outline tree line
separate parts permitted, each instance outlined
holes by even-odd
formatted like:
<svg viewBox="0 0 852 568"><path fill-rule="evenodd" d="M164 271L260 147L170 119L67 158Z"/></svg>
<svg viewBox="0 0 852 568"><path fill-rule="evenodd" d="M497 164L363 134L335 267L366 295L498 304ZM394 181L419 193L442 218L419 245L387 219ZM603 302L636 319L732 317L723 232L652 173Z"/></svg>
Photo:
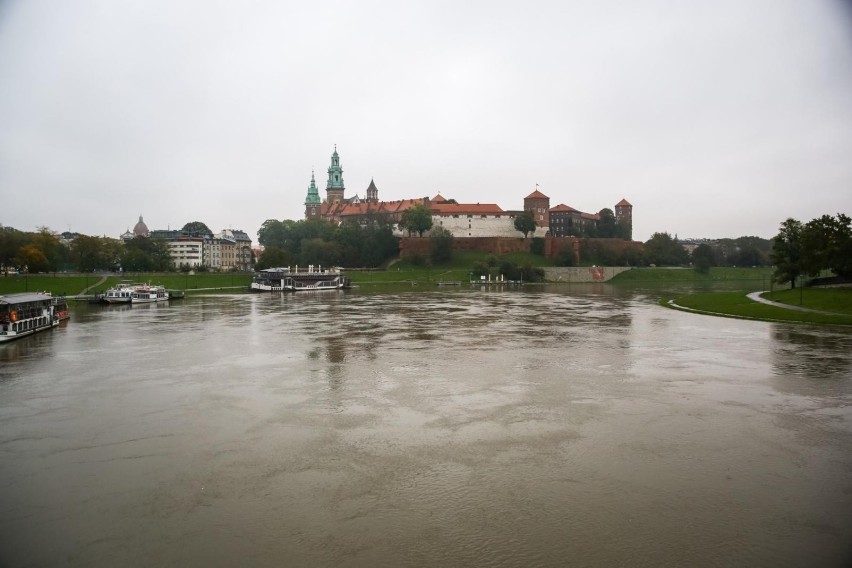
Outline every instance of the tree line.
<svg viewBox="0 0 852 568"><path fill-rule="evenodd" d="M164 272L175 270L166 240L139 236L125 242L118 239L75 234L69 244L63 241L58 233L46 227L39 227L36 232L25 232L10 227L0 226L0 266L4 275L10 272L48 273L68 271L87 273L97 271ZM188 231L202 228L209 234L209 229L202 223L196 221L185 225L183 230Z"/></svg>
<svg viewBox="0 0 852 568"><path fill-rule="evenodd" d="M377 267L389 258L396 256L398 252L398 239L393 235L391 226L382 216L374 219L367 219L364 224L354 221L346 221L340 224L320 219L298 220L280 220L270 219L264 222L258 232L258 241L265 249L257 263L256 268L260 269L284 266L318 264L326 266L357 267Z"/></svg>
<svg viewBox="0 0 852 568"><path fill-rule="evenodd" d="M825 270L831 270L838 278L846 280L852 278L852 220L845 214L840 213L835 216L825 215L805 223L790 217L782 223L778 234L773 238L771 256L775 270L774 275L777 283L789 283L794 288L798 279L804 276L816 276Z"/></svg>
<svg viewBox="0 0 852 568"><path fill-rule="evenodd" d="M598 240L593 238L581 238L579 244L579 255L582 265L617 266L692 266L697 270L705 272L714 266L769 266L770 260L771 240L753 236L745 236L734 239L726 238L699 244L690 252L682 241L666 232L655 232L642 246L622 245L616 242ZM556 260L558 266L573 266L577 260L572 251L563 251Z"/></svg>

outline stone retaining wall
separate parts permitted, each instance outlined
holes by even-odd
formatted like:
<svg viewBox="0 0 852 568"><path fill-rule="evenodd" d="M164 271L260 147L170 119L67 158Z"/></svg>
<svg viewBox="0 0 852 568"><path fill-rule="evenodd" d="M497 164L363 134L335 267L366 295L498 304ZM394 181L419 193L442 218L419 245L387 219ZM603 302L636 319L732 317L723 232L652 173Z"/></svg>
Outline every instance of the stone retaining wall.
<svg viewBox="0 0 852 568"><path fill-rule="evenodd" d="M545 280L549 282L579 283L606 282L618 274L631 269L628 267L545 267Z"/></svg>

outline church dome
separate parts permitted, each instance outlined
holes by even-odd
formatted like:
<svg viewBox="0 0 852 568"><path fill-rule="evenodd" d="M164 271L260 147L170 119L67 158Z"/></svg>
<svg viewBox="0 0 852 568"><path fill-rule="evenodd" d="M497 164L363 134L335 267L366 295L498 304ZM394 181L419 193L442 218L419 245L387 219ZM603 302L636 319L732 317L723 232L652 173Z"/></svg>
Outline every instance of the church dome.
<svg viewBox="0 0 852 568"><path fill-rule="evenodd" d="M136 236L149 236L149 230L147 226L144 222L142 216L140 215L138 223L137 222L133 229L133 234Z"/></svg>

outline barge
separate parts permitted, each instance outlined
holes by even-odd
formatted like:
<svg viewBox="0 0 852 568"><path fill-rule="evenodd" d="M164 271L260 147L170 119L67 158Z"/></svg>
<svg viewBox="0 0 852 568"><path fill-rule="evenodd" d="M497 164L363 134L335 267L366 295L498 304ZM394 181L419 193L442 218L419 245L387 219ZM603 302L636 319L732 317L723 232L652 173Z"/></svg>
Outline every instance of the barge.
<svg viewBox="0 0 852 568"><path fill-rule="evenodd" d="M58 325L60 320L55 311L54 297L50 294L39 292L35 293L22 293L0 296L0 343L28 336L38 332L50 329Z"/></svg>
<svg viewBox="0 0 852 568"><path fill-rule="evenodd" d="M351 287L351 280L343 275L342 269L338 267L332 267L323 269L321 265L311 265L301 269L297 266L293 268L287 267L270 268L257 272L253 278L250 287L251 291L285 292L334 290L347 289Z"/></svg>

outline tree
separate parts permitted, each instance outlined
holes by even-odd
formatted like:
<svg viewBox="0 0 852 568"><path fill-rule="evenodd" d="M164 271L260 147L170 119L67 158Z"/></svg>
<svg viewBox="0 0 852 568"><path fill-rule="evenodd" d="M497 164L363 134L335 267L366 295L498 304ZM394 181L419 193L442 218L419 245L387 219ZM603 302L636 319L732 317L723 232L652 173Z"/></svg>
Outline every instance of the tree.
<svg viewBox="0 0 852 568"><path fill-rule="evenodd" d="M400 222L400 226L405 228L409 234L416 232L421 238L425 232L432 228L433 222L431 213L425 205L419 203L403 212Z"/></svg>
<svg viewBox="0 0 852 568"><path fill-rule="evenodd" d="M604 208L598 214L599 218L597 224L597 236L600 238L613 238L618 236L617 232L618 228L616 222L615 216L612 210L608 208Z"/></svg>
<svg viewBox="0 0 852 568"><path fill-rule="evenodd" d="M8 271L16 266L16 257L20 248L25 244L26 238L24 233L13 228L0 226L0 261L5 275L8 275Z"/></svg>
<svg viewBox="0 0 852 568"><path fill-rule="evenodd" d="M453 236L451 232L442 227L436 227L432 229L430 236L431 238L431 259L433 263L438 264L448 262L452 259L453 251Z"/></svg>
<svg viewBox="0 0 852 568"><path fill-rule="evenodd" d="M38 249L44 254L46 261L46 271L56 272L59 268L62 256L62 246L60 242L58 234L45 226L38 227L38 232L33 235L30 240L30 244Z"/></svg>
<svg viewBox="0 0 852 568"><path fill-rule="evenodd" d="M779 283L790 282L791 288L795 288L795 281L802 272L802 261L801 257L802 247L802 223L792 218L788 218L781 226L779 232L773 239L771 258L772 262L775 267L774 275L775 281Z"/></svg>
<svg viewBox="0 0 852 568"><path fill-rule="evenodd" d="M285 267L290 266L292 260L289 252L279 247L272 246L265 248L260 258L256 264L256 269L261 270L269 268Z"/></svg>
<svg viewBox="0 0 852 568"><path fill-rule="evenodd" d="M824 215L805 224L801 230L801 266L802 272L811 275L816 275L824 269L832 269L839 277L852 277L852 229L850 229L850 218L843 214L838 214L836 218Z"/></svg>
<svg viewBox="0 0 852 568"><path fill-rule="evenodd" d="M580 241L579 254L582 264L587 265L595 264L605 266L615 266L621 264L621 258L620 250L610 242L591 239L584 239Z"/></svg>
<svg viewBox="0 0 852 568"><path fill-rule="evenodd" d="M161 271L168 271L172 269L172 262L168 245L165 240L137 236L126 243L124 253L121 259L121 265L124 270L136 272Z"/></svg>
<svg viewBox="0 0 852 568"><path fill-rule="evenodd" d="M300 265L305 266L313 264L313 265L334 266L342 263L341 246L337 243L325 240L321 238L309 238L302 242L300 257Z"/></svg>
<svg viewBox="0 0 852 568"><path fill-rule="evenodd" d="M72 262L78 271L83 272L91 272L103 266L103 248L101 239L95 237L80 235L71 243L71 256Z"/></svg>
<svg viewBox="0 0 852 568"><path fill-rule="evenodd" d="M838 214L835 224L835 230L831 247L831 252L829 255L830 267L840 278L852 278L852 218L843 214Z"/></svg>
<svg viewBox="0 0 852 568"><path fill-rule="evenodd" d="M531 210L525 210L514 218L514 228L523 234L526 239L529 233L534 233L536 228L536 224L533 211Z"/></svg>
<svg viewBox="0 0 852 568"><path fill-rule="evenodd" d="M364 264L369 267L377 267L389 258L396 256L399 251L399 241L393 234L392 228L387 224L382 224L366 228L363 238L361 256Z"/></svg>
<svg viewBox="0 0 852 568"><path fill-rule="evenodd" d="M26 245L20 248L16 256L16 262L18 266L25 267L27 271L32 273L37 272L44 272L48 270L48 260L42 251L32 245Z"/></svg>
<svg viewBox="0 0 852 568"><path fill-rule="evenodd" d="M653 234L649 240L645 243L645 257L648 263L663 266L679 266L685 264L688 259L688 253L671 235L665 232L658 232Z"/></svg>
<svg viewBox="0 0 852 568"><path fill-rule="evenodd" d="M710 245L703 243L697 246L692 252L692 261L696 271L700 273L708 273L710 268L715 265L714 251Z"/></svg>
<svg viewBox="0 0 852 568"><path fill-rule="evenodd" d="M263 223L258 231L258 242L265 247L274 247L283 248L286 246L288 237L288 228L283 222L273 219L268 219Z"/></svg>
<svg viewBox="0 0 852 568"><path fill-rule="evenodd" d="M212 234L212 232L205 223L198 221L194 221L188 223L183 226L182 231L189 233L200 234Z"/></svg>

